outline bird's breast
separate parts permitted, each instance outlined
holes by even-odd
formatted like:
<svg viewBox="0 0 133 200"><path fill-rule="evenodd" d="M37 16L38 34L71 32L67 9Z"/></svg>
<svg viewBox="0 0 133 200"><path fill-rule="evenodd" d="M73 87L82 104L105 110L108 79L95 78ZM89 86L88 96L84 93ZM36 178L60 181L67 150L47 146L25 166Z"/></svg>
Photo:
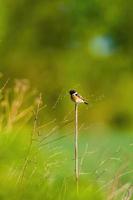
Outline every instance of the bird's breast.
<svg viewBox="0 0 133 200"><path fill-rule="evenodd" d="M83 99L79 98L78 96L72 95L71 98L74 102L79 103L83 103L84 102Z"/></svg>

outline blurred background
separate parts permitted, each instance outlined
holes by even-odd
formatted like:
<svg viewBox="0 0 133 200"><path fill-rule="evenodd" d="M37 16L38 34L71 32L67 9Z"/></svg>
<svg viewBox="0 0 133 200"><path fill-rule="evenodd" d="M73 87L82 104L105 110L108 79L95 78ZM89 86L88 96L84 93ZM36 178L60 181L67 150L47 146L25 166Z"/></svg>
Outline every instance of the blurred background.
<svg viewBox="0 0 133 200"><path fill-rule="evenodd" d="M74 103L70 100L69 89L75 89L83 96L88 99L89 105L79 105L79 112L79 163L79 193L78 200L106 200L112 200L131 199L133 195L133 136L132 132L133 126L133 11L133 1L131 0L58 0L1 0L0 3L0 181L0 199L5 200L12 200L42 199L42 197L48 200L73 200L77 199L76 187L74 173Z"/></svg>
<svg viewBox="0 0 133 200"><path fill-rule="evenodd" d="M36 88L42 93L44 102L47 106L45 113L45 118L50 119L56 118L58 122L68 115L68 120L74 116L70 114L73 109L73 105L70 101L68 91L73 88L78 90L84 96L89 100L89 107L80 106L80 123L85 122L85 127L88 124L99 124L123 130L132 129L133 111L133 53L133 14L132 10L133 4L132 0L113 0L109 1L101 0L100 1L94 0L85 1L73 0L58 0L54 1L42 0L30 0L16 1L5 0L0 2L0 70L3 74L2 83L9 78L11 84L14 79L29 79L32 88Z"/></svg>

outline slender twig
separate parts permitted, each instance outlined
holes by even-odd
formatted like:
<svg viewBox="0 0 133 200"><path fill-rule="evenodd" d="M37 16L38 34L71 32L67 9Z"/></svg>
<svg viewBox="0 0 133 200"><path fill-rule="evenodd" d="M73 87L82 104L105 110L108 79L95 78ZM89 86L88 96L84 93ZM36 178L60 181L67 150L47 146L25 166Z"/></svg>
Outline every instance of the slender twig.
<svg viewBox="0 0 133 200"><path fill-rule="evenodd" d="M38 125L37 122L38 116L40 109L40 108L42 101L42 95L41 92L37 102L37 107L35 112L35 116L33 130L33 134L36 134L36 132L39 136L39 132L37 130Z"/></svg>
<svg viewBox="0 0 133 200"><path fill-rule="evenodd" d="M31 132L29 145L25 159L25 160L22 170L21 174L19 178L18 183L21 183L22 184L24 177L26 169L28 165L31 151L32 150L33 138L35 136L37 128L37 124L39 111L41 103L42 98L40 93L39 99L37 103L37 107L35 112L34 113L35 117L33 127L33 131Z"/></svg>
<svg viewBox="0 0 133 200"><path fill-rule="evenodd" d="M126 194L124 196L122 200L131 200L133 193L133 186L131 185L130 185L126 192Z"/></svg>
<svg viewBox="0 0 133 200"><path fill-rule="evenodd" d="M76 180L77 192L78 194L78 188L79 174L79 167L78 152L78 105L79 104L75 103L75 176Z"/></svg>
<svg viewBox="0 0 133 200"><path fill-rule="evenodd" d="M0 90L2 92L4 90L8 83L10 79L8 78L6 82L5 82L3 86Z"/></svg>

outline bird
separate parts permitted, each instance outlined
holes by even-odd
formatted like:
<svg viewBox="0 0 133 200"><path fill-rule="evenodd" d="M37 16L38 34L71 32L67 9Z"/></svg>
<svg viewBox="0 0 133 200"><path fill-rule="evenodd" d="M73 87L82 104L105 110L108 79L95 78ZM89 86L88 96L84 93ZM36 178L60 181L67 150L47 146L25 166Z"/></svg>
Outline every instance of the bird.
<svg viewBox="0 0 133 200"><path fill-rule="evenodd" d="M69 91L71 98L71 100L75 102L76 104L85 103L83 104L88 104L87 100L83 98L80 94L78 94L76 90L72 89Z"/></svg>

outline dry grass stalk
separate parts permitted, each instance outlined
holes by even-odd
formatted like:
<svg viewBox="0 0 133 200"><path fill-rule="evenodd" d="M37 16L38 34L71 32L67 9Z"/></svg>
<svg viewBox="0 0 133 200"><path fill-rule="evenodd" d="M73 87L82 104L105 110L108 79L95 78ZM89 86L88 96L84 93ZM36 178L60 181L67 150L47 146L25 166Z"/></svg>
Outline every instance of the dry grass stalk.
<svg viewBox="0 0 133 200"><path fill-rule="evenodd" d="M76 180L77 192L78 194L79 180L79 159L78 156L79 158L78 151L78 105L79 104L75 103L75 176Z"/></svg>
<svg viewBox="0 0 133 200"><path fill-rule="evenodd" d="M25 160L21 174L19 178L18 183L21 183L22 184L24 177L26 169L28 165L31 151L32 150L33 138L35 136L37 128L37 124L38 118L40 107L42 103L42 98L41 93L39 97L37 100L37 107L35 112L34 113L35 119L34 117L33 131L31 133L30 141L27 153L25 159Z"/></svg>
<svg viewBox="0 0 133 200"><path fill-rule="evenodd" d="M122 200L131 200L133 196L133 186L132 185L130 186L129 187L126 192L126 193L123 198Z"/></svg>

